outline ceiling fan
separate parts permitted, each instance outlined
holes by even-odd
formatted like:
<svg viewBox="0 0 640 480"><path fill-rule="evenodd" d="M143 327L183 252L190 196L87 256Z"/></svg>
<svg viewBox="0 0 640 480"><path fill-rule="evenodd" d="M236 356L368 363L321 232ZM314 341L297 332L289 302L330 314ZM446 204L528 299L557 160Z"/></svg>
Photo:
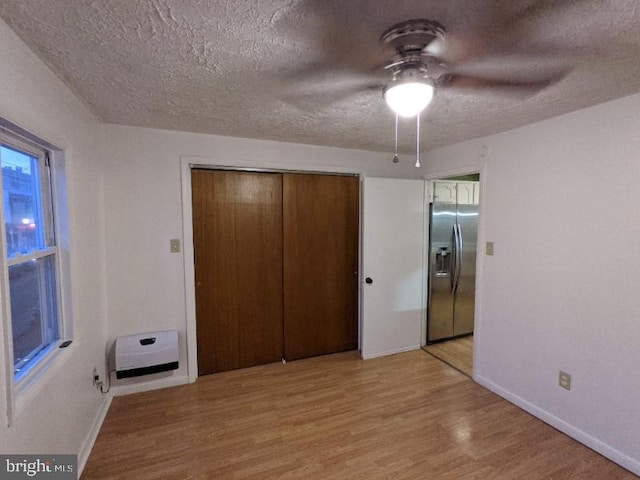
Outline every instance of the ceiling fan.
<svg viewBox="0 0 640 480"><path fill-rule="evenodd" d="M571 18L576 0L523 0L516 2L486 2L483 9L478 7L468 21L457 20L453 7L437 4L422 8L409 1L404 9L409 19L393 24L376 35L374 29L384 25L380 17L360 18L364 2L349 2L300 0L298 13L304 12L317 36L314 44L320 47L312 63L286 75L291 88L285 94L284 100L306 111L317 110L319 104L330 105L351 98L364 102L373 100L372 92L383 98L396 115L396 155L398 150L397 142L398 117L415 117L418 131L421 111L435 98L451 99L466 94L504 96L520 99L530 97L563 79L573 68L574 54L582 52L579 47L567 42L558 42L558 37L538 35L543 29L561 22L558 18ZM453 25L449 33L444 24L421 15L420 11L431 11L435 17L443 17ZM416 147L419 152L419 133ZM369 93L367 100L362 94Z"/></svg>
<svg viewBox="0 0 640 480"><path fill-rule="evenodd" d="M338 4L302 0L300 4L310 18L317 18L324 34L317 43L322 46L320 63L314 63L287 76L302 94L285 96L295 104L304 106L304 101L321 95L326 105L361 92L379 91L391 105L397 105L401 91L412 92L412 100L404 103L404 107L392 107L400 116L415 116L439 91L454 91L459 94L481 92L519 98L531 96L563 79L569 72L567 57L558 54L561 50L567 51L567 45L556 45L552 51L537 48L529 43L532 25L563 15L573 0L529 0L492 8L480 22L471 27L458 27L451 36L440 22L423 17L406 20L395 24L383 31L377 42L370 29L372 25L363 23L356 17L359 3L348 10L341 2L341 15L335 15Z"/></svg>
<svg viewBox="0 0 640 480"><path fill-rule="evenodd" d="M566 71L535 81L499 80L454 73L449 67L443 56L446 50L446 30L439 22L427 19L413 19L393 25L380 36L380 43L388 58L383 68L391 73L391 78L383 89L383 96L387 104L396 115L396 125L395 129L396 147L393 162L398 163L397 147L398 127L397 117L416 117L416 167L420 167L419 150L420 114L429 104L433 98L435 89L445 89L452 86L475 89L488 87L506 89L520 93L534 93L557 81L565 75Z"/></svg>
<svg viewBox="0 0 640 480"><path fill-rule="evenodd" d="M493 88L502 93L533 94L560 80L568 72L565 68L541 79L532 81L524 80L485 78L457 73L445 59L447 44L447 37L445 27L436 21L425 19L413 19L396 24L383 33L380 39L381 45L389 59L383 68L391 73L391 78L383 89L383 95L390 108L399 115L405 117L412 117L419 114L432 100L435 89L444 89L454 87L458 89L474 89Z"/></svg>

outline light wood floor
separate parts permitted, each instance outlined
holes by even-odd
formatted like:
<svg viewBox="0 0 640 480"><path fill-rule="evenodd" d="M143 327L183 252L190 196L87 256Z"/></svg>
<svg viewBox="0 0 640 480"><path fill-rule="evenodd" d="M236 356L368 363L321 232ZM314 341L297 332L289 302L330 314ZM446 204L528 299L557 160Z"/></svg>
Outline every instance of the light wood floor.
<svg viewBox="0 0 640 480"><path fill-rule="evenodd" d="M467 336L425 346L423 349L436 357L471 377L473 373L473 336Z"/></svg>
<svg viewBox="0 0 640 480"><path fill-rule="evenodd" d="M299 479L303 480L328 479L456 479L563 479L634 479L638 478L512 405L421 350L364 361L354 352L228 372L200 378L195 384L114 399L82 479Z"/></svg>

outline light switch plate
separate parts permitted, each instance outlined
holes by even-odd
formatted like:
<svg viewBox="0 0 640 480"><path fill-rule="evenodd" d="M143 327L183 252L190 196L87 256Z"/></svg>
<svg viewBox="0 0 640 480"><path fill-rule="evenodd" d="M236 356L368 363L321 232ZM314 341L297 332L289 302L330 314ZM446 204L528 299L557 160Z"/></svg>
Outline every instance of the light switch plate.
<svg viewBox="0 0 640 480"><path fill-rule="evenodd" d="M170 242L170 252L173 253L179 253L180 251L180 240L178 239L171 239Z"/></svg>
<svg viewBox="0 0 640 480"><path fill-rule="evenodd" d="M486 255L491 256L495 255L494 254L494 242L487 241L486 244Z"/></svg>

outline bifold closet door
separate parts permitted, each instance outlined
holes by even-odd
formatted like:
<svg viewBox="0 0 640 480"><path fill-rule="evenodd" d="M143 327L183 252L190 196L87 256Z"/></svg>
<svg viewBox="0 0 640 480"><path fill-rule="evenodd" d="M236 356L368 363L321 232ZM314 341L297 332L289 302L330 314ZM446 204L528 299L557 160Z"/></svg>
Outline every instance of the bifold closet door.
<svg viewBox="0 0 640 480"><path fill-rule="evenodd" d="M195 267L198 362L200 375L278 361L283 357L283 337L282 174L238 172L194 169L192 173L192 191Z"/></svg>
<svg viewBox="0 0 640 480"><path fill-rule="evenodd" d="M358 177L305 174L283 174L284 278L284 358L290 360L354 349L358 348L358 249L359 209L359 181Z"/></svg>

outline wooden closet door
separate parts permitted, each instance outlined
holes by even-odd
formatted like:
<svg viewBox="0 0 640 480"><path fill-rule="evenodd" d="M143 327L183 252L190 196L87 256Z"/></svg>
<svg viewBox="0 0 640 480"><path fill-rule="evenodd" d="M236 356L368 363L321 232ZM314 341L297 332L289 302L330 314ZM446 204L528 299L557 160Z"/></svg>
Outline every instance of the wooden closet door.
<svg viewBox="0 0 640 480"><path fill-rule="evenodd" d="M204 170L192 170L192 185L195 265L198 363L199 375L279 361L283 358L283 332L282 209L282 175L275 174Z"/></svg>
<svg viewBox="0 0 640 480"><path fill-rule="evenodd" d="M318 355L355 349L358 345L357 293L358 285L359 178L350 176L337 176L306 174L283 174L284 275L284 359L293 360Z"/></svg>

